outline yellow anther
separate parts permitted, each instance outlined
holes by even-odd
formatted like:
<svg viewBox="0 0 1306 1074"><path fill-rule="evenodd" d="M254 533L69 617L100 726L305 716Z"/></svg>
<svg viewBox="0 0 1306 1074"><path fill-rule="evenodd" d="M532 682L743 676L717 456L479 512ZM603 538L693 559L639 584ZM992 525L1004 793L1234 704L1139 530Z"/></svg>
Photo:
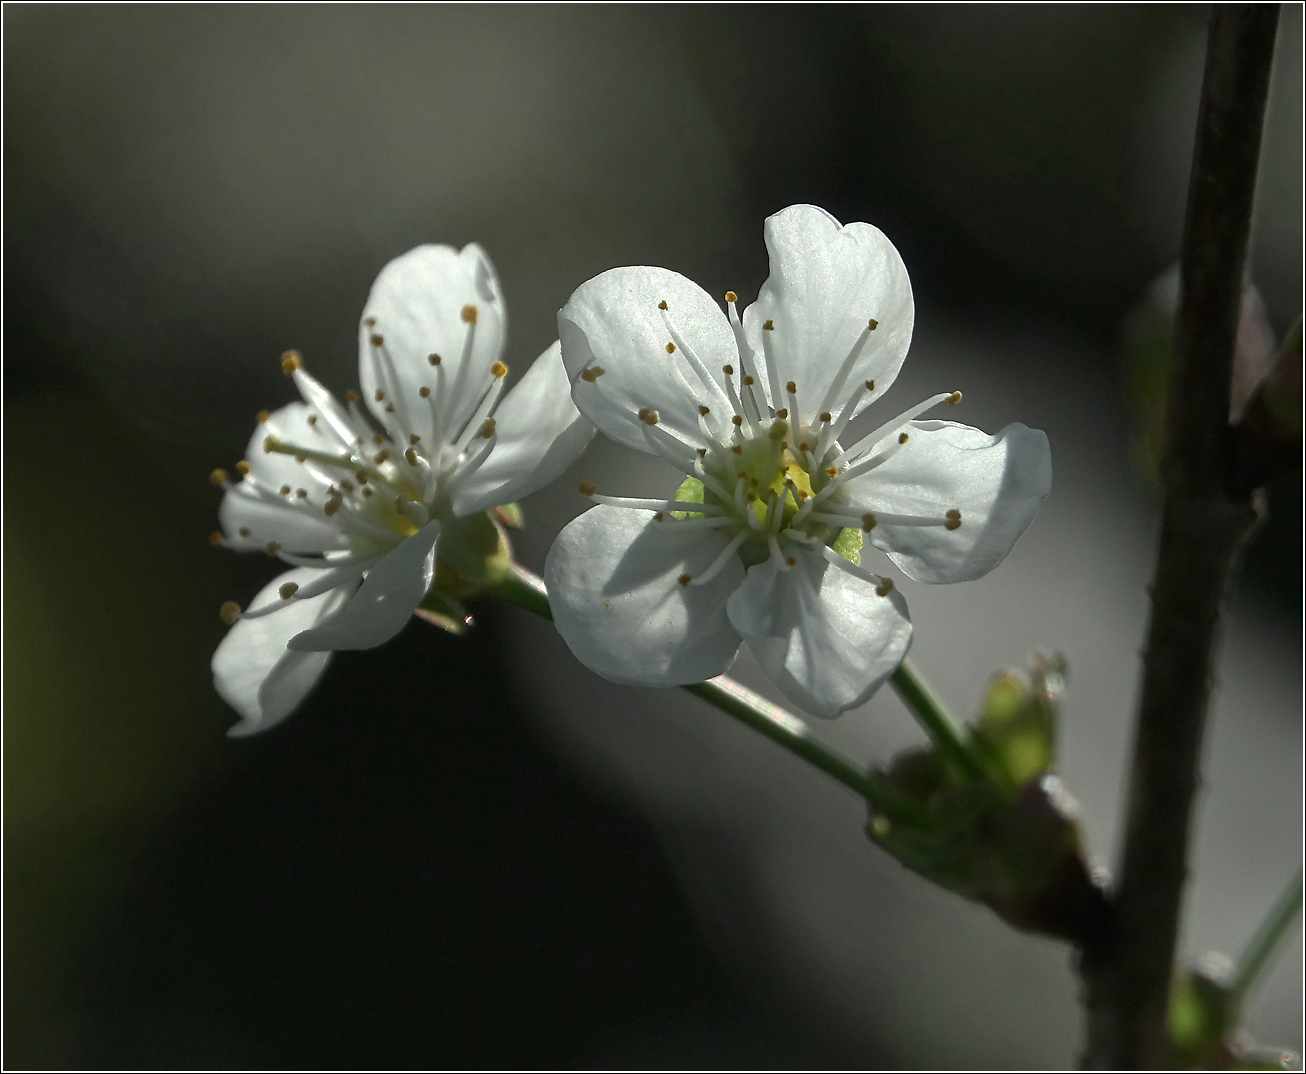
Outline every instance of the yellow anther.
<svg viewBox="0 0 1306 1074"><path fill-rule="evenodd" d="M279 437L273 435L269 435L262 441L262 446L265 453L271 453L280 443Z"/></svg>
<svg viewBox="0 0 1306 1074"><path fill-rule="evenodd" d="M243 475L248 475L251 471L250 463L246 460L241 460L236 464L236 468L239 473Z"/></svg>
<svg viewBox="0 0 1306 1074"><path fill-rule="evenodd" d="M692 576L687 573L680 575L677 582L683 587L687 587L692 580Z"/></svg>
<svg viewBox="0 0 1306 1074"><path fill-rule="evenodd" d="M352 404L358 402L359 398L359 394L351 389L352 390L347 390L344 397L347 404Z"/></svg>
<svg viewBox="0 0 1306 1074"><path fill-rule="evenodd" d="M420 441L420 435L414 433L409 435L410 445L417 445Z"/></svg>
<svg viewBox="0 0 1306 1074"><path fill-rule="evenodd" d="M278 591L281 599L286 600L290 599L297 591L299 587L297 583L292 582L288 582L279 587Z"/></svg>
<svg viewBox="0 0 1306 1074"><path fill-rule="evenodd" d="M377 434L373 436L373 442L378 446L382 445L385 441L385 437L381 434Z"/></svg>
<svg viewBox="0 0 1306 1074"><path fill-rule="evenodd" d="M728 303L734 303L738 301L738 295L732 290L730 290L725 293L725 301Z"/></svg>
<svg viewBox="0 0 1306 1074"><path fill-rule="evenodd" d="M461 314L461 319L470 325L476 325L478 322L478 309L476 305L472 304L467 304L462 307Z"/></svg>
<svg viewBox="0 0 1306 1074"><path fill-rule="evenodd" d="M909 439L909 435L906 433L901 433L898 438L898 444L905 444Z"/></svg>
<svg viewBox="0 0 1306 1074"><path fill-rule="evenodd" d="M355 476L360 485L364 485L367 483L369 476L366 471L360 470L356 472Z"/></svg>
<svg viewBox="0 0 1306 1074"><path fill-rule="evenodd" d="M219 617L226 625L230 626L234 624L238 618L241 612L240 605L233 601L227 601L222 604L219 611Z"/></svg>
<svg viewBox="0 0 1306 1074"><path fill-rule="evenodd" d="M796 394L797 388L796 383L792 380L786 383L786 391L790 394Z"/></svg>
<svg viewBox="0 0 1306 1074"><path fill-rule="evenodd" d="M439 366L442 360L440 355L437 353L432 353L428 355L428 363L432 366Z"/></svg>
<svg viewBox="0 0 1306 1074"><path fill-rule="evenodd" d="M676 350L676 345L672 342L668 342L665 347L666 352L669 354L674 354Z"/></svg>
<svg viewBox="0 0 1306 1074"><path fill-rule="evenodd" d="M379 465L389 460L390 454L388 450L382 450L373 457L373 462Z"/></svg>
<svg viewBox="0 0 1306 1074"><path fill-rule="evenodd" d="M733 445L730 449L732 453L738 455L742 455L742 447L739 445Z"/></svg>
<svg viewBox="0 0 1306 1074"><path fill-rule="evenodd" d="M266 410L260 410L256 416L256 421L260 424L267 422L270 417L270 412Z"/></svg>
<svg viewBox="0 0 1306 1074"><path fill-rule="evenodd" d="M959 510L955 509L950 509L945 514L945 528L949 530L955 530L961 526L961 514Z"/></svg>
<svg viewBox="0 0 1306 1074"><path fill-rule="evenodd" d="M374 395L375 400L379 402L385 400L385 392L380 389L376 389Z"/></svg>
<svg viewBox="0 0 1306 1074"><path fill-rule="evenodd" d="M308 493L306 489L300 488L295 492L296 498L303 499L307 498Z"/></svg>
<svg viewBox="0 0 1306 1074"><path fill-rule="evenodd" d="M756 501L757 497L755 493L750 491L745 494L745 498L747 502L752 503Z"/></svg>
<svg viewBox="0 0 1306 1074"><path fill-rule="evenodd" d="M493 377L497 379L503 379L507 375L509 370L507 365L501 361L495 361L491 366L490 371Z"/></svg>
<svg viewBox="0 0 1306 1074"><path fill-rule="evenodd" d="M873 380L869 380L865 382L866 389L869 391L874 391L877 383Z"/></svg>
<svg viewBox="0 0 1306 1074"><path fill-rule="evenodd" d="M330 498L324 506L324 513L328 516L332 516L337 513L342 503L342 499L338 495Z"/></svg>
<svg viewBox="0 0 1306 1074"><path fill-rule="evenodd" d="M796 558L792 556L786 557L786 564L790 567L796 566Z"/></svg>
<svg viewBox="0 0 1306 1074"><path fill-rule="evenodd" d="M424 399L427 398L431 395L431 389L426 386L419 387L418 396Z"/></svg>
<svg viewBox="0 0 1306 1074"><path fill-rule="evenodd" d="M601 366L595 365L582 370L580 378L588 383L594 383L598 377L604 375L605 371Z"/></svg>
<svg viewBox="0 0 1306 1074"><path fill-rule="evenodd" d="M292 488L287 484L283 484L279 490L281 495L286 496L290 495Z"/></svg>
<svg viewBox="0 0 1306 1074"><path fill-rule="evenodd" d="M961 515L960 511L957 509L950 509L945 512L945 518L950 519L960 519Z"/></svg>
<svg viewBox="0 0 1306 1074"><path fill-rule="evenodd" d="M734 415L731 420L733 425L737 428L741 427L743 422L743 418L739 415Z"/></svg>
<svg viewBox="0 0 1306 1074"><path fill-rule="evenodd" d="M364 319L364 325L369 328L374 327L377 322L375 316L369 316Z"/></svg>
<svg viewBox="0 0 1306 1074"><path fill-rule="evenodd" d="M733 364L726 364L723 368L723 373L727 376L733 376L734 372Z"/></svg>
<svg viewBox="0 0 1306 1074"><path fill-rule="evenodd" d="M698 405L698 411L701 416L707 416L710 412L710 408L704 405Z"/></svg>
<svg viewBox="0 0 1306 1074"><path fill-rule="evenodd" d="M296 462L302 464L306 462L307 457L303 455L294 456Z"/></svg>
<svg viewBox="0 0 1306 1074"><path fill-rule="evenodd" d="M221 468L215 468L210 475L210 482L217 487L224 487L228 484L229 478L227 472Z"/></svg>
<svg viewBox="0 0 1306 1074"><path fill-rule="evenodd" d="M871 332L877 329L879 323L876 319L872 318L868 320L868 327Z"/></svg>
<svg viewBox="0 0 1306 1074"><path fill-rule="evenodd" d="M799 489L796 493L796 497L800 502L804 501L808 498L809 494L804 490Z"/></svg>
<svg viewBox="0 0 1306 1074"><path fill-rule="evenodd" d="M658 512L653 515L653 521L660 522L664 521L664 515L662 512Z"/></svg>
<svg viewBox="0 0 1306 1074"><path fill-rule="evenodd" d="M354 491L355 487L352 483L346 480L342 480L341 485L342 491L347 494Z"/></svg>
<svg viewBox="0 0 1306 1074"><path fill-rule="evenodd" d="M410 447L405 453L405 457L409 464L410 465L416 467L418 464L418 457L415 449Z"/></svg>
<svg viewBox="0 0 1306 1074"><path fill-rule="evenodd" d="M658 424L659 420L659 415L657 411L648 407L642 407L638 413L639 420L648 426L654 426Z"/></svg>
<svg viewBox="0 0 1306 1074"><path fill-rule="evenodd" d="M826 468L825 472L828 477L833 478L837 475L838 471L836 467L831 466Z"/></svg>
<svg viewBox="0 0 1306 1074"><path fill-rule="evenodd" d="M742 383L747 386L750 386L755 383L753 377L750 375L744 375L742 379Z"/></svg>
<svg viewBox="0 0 1306 1074"><path fill-rule="evenodd" d="M214 547L221 547L223 544L225 539L224 534L220 531L213 531L209 537L209 543Z"/></svg>
<svg viewBox="0 0 1306 1074"><path fill-rule="evenodd" d="M587 479L583 479L579 484L578 490L581 495L588 497L593 495L598 491L598 487L596 483Z"/></svg>
<svg viewBox="0 0 1306 1074"><path fill-rule="evenodd" d="M892 579L885 577L878 584L875 591L880 597L885 597L894 589L894 583Z"/></svg>
<svg viewBox="0 0 1306 1074"><path fill-rule="evenodd" d="M385 341L383 336L379 334L371 334L369 338L370 344L375 347L379 347L383 345Z"/></svg>
<svg viewBox="0 0 1306 1074"><path fill-rule="evenodd" d="M862 515L862 528L864 532L870 532L876 527L878 521L874 513L868 512Z"/></svg>
<svg viewBox="0 0 1306 1074"><path fill-rule="evenodd" d="M302 358L298 351L292 350L288 350L282 354L280 360L281 368L284 374L289 375L302 367Z"/></svg>
<svg viewBox="0 0 1306 1074"><path fill-rule="evenodd" d="M385 413L395 413L395 408L392 402L385 407Z"/></svg>
<svg viewBox="0 0 1306 1074"><path fill-rule="evenodd" d="M700 458L704 458L707 453L707 449L703 449L699 448L701 449L696 449L696 453Z"/></svg>
<svg viewBox="0 0 1306 1074"><path fill-rule="evenodd" d="M772 320L769 319L763 323L763 329L769 331L774 331L774 324Z"/></svg>
<svg viewBox="0 0 1306 1074"><path fill-rule="evenodd" d="M776 417L783 420L788 418L788 412L787 408L782 408L776 411Z"/></svg>
<svg viewBox="0 0 1306 1074"><path fill-rule="evenodd" d="M824 412L819 415L819 420L824 423L829 423L832 419L832 415L828 412Z"/></svg>
<svg viewBox="0 0 1306 1074"><path fill-rule="evenodd" d="M372 488L364 487L361 491L362 495L369 498L373 495Z"/></svg>
<svg viewBox="0 0 1306 1074"><path fill-rule="evenodd" d="M480 436L485 439L490 439L495 435L496 421L494 418L486 418L482 424Z"/></svg>
<svg viewBox="0 0 1306 1074"><path fill-rule="evenodd" d="M266 554L270 556L275 556L281 549L281 543L275 540L271 540L265 547Z"/></svg>
<svg viewBox="0 0 1306 1074"><path fill-rule="evenodd" d="M798 445L799 451L806 453L810 450L810 446L807 442L803 442Z"/></svg>
<svg viewBox="0 0 1306 1074"><path fill-rule="evenodd" d="M962 393L959 391L954 391L945 401L946 405L953 406L961 402L962 398Z"/></svg>
<svg viewBox="0 0 1306 1074"><path fill-rule="evenodd" d="M661 300L658 304L658 309L664 311L668 310L668 305L665 300Z"/></svg>
<svg viewBox="0 0 1306 1074"><path fill-rule="evenodd" d="M252 531L247 527L241 527L238 529L238 533L241 538L249 538Z"/></svg>

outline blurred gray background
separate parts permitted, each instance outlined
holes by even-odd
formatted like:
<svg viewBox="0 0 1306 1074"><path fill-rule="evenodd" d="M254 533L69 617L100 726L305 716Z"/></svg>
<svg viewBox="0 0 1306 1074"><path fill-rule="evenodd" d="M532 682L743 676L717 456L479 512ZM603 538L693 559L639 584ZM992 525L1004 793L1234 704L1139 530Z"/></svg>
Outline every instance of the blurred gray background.
<svg viewBox="0 0 1306 1074"><path fill-rule="evenodd" d="M917 339L889 407L960 387L967 421L991 430L1016 419L1048 430L1055 491L1007 564L966 587L905 587L916 628L914 659L959 713L976 705L988 675L1044 647L1069 657L1061 772L1083 805L1095 859L1112 864L1155 530L1156 492L1135 469L1121 325L1152 279L1177 258L1207 13L1197 7L4 7L5 1064L10 1066L158 1066L1061 1066L1074 1060L1080 1029L1068 949L1007 931L991 914L933 889L870 847L852 797L688 696L614 688L580 669L544 623L485 604L462 640L416 622L382 650L341 656L300 714L269 736L233 743L207 671L223 599L246 600L272 573L269 563L208 548L218 500L205 475L240 456L256 411L292 398L275 359L292 345L337 392L356 384L355 324L372 278L388 259L421 242L482 243L499 269L510 313L509 363L517 373L555 337L554 313L579 283L615 264L660 264L749 302L767 273L761 219L798 200L880 226L902 251L917 295ZM1250 551L1228 623L1182 943L1186 954L1239 949L1302 857L1301 490L1295 481L1271 490L1272 519ZM1302 6L1284 7L1258 199L1252 271L1278 336L1301 310ZM571 490L580 474L635 492L664 493L674 478L647 460L600 443L554 488L528 498L519 558L538 571L557 528L584 506ZM866 761L885 761L918 734L889 692L817 731ZM1265 1042L1302 1049L1300 929L1252 1004L1252 1027ZM767 681L744 657L735 671L760 689Z"/></svg>

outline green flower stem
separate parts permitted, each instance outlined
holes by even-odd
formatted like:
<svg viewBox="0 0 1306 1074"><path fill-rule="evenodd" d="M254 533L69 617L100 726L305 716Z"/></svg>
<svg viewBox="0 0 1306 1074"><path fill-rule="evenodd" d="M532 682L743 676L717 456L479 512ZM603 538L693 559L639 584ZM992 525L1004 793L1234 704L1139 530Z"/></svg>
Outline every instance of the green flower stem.
<svg viewBox="0 0 1306 1074"><path fill-rule="evenodd" d="M942 755L951 759L968 777L984 778L985 768L942 703L933 693L912 665L905 658L889 679L899 696L936 745Z"/></svg>
<svg viewBox="0 0 1306 1074"><path fill-rule="evenodd" d="M1303 874L1300 868L1282 893L1240 958L1229 987L1232 1001L1237 1004L1243 1001L1290 928L1302 906L1303 898Z"/></svg>
<svg viewBox="0 0 1306 1074"><path fill-rule="evenodd" d="M855 762L816 739L802 721L740 684L723 675L708 681L687 685L682 688L726 713L852 789L891 821L919 822L924 819L921 808L902 795L877 773L865 771ZM550 620L552 616L543 580L519 565L514 565L512 573L487 591ZM928 698L938 712L942 712L921 684L922 696Z"/></svg>

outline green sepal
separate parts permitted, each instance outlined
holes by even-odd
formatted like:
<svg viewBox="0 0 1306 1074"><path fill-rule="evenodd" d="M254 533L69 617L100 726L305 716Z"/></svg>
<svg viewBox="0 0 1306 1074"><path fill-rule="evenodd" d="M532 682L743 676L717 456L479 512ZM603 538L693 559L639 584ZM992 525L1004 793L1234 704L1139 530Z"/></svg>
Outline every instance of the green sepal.
<svg viewBox="0 0 1306 1074"><path fill-rule="evenodd" d="M854 565L861 566L860 553L864 543L863 532L860 528L843 528L831 547L838 554Z"/></svg>
<svg viewBox="0 0 1306 1074"><path fill-rule="evenodd" d="M460 635L466 632L470 624L470 616L461 602L431 587L415 611L418 617L454 635Z"/></svg>
<svg viewBox="0 0 1306 1074"><path fill-rule="evenodd" d="M512 530L522 529L525 525L524 514L519 504L513 502L493 508L488 512L493 519L506 528Z"/></svg>
<svg viewBox="0 0 1306 1074"><path fill-rule="evenodd" d="M691 476L686 478L679 487L675 495L674 499L685 502L704 503L704 485L699 479ZM683 520L687 518L700 518L705 517L700 513L695 512L671 511L671 517L677 520Z"/></svg>

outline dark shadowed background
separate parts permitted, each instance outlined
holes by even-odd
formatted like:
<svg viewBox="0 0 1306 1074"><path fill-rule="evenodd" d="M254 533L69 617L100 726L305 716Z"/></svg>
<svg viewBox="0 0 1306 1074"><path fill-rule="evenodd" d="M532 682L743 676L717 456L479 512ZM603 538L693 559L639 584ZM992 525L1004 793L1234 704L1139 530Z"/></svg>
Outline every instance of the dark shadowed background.
<svg viewBox="0 0 1306 1074"><path fill-rule="evenodd" d="M910 588L918 662L960 712L975 704L989 671L1059 647L1071 662L1062 772L1083 803L1096 858L1112 862L1157 495L1134 466L1122 325L1152 280L1177 258L1207 15L1203 7L5 7L4 11L4 1064L30 1067L1059 1066L1073 1059L1079 1031L1067 949L1006 931L993 917L907 875L862 839L863 814L842 790L680 694L610 688L582 671L546 626L486 604L462 640L416 622L382 650L341 655L299 714L267 736L232 742L208 673L222 600L246 601L273 573L268 561L210 549L218 496L205 475L239 458L257 411L292 399L276 357L290 346L338 393L356 383L355 325L372 278L387 260L422 242L482 243L499 269L510 313L509 362L517 373L555 337L554 312L584 279L616 264L660 264L749 302L766 273L762 218L799 200L882 227L903 253L917 297L917 340L893 404L962 387L975 425L1022 420L1050 431L1055 492L1007 565L958 592ZM1277 488L1236 594L1213 724L1184 951L1237 950L1301 857L1301 494L1293 482ZM1301 6L1284 7L1251 265L1277 336L1301 310ZM572 491L581 472L666 493L667 474L601 443L556 487L529 498L520 558L538 571L556 529L583 506ZM1299 931L1253 1004L1253 1027L1267 1042L1302 1048ZM871 761L914 741L914 730L888 693L818 731Z"/></svg>

